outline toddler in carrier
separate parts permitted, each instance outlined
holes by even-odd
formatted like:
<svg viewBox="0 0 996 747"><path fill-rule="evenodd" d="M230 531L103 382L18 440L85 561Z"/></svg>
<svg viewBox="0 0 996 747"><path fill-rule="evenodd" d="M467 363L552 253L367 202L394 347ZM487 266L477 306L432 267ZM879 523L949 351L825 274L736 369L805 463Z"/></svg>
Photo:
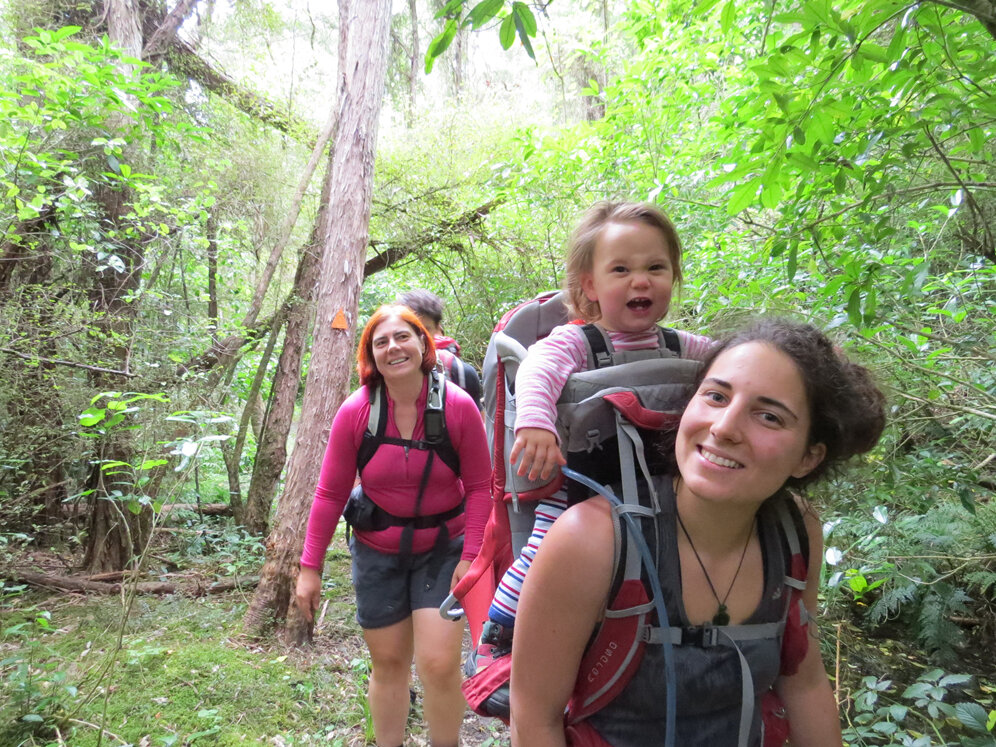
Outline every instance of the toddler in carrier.
<svg viewBox="0 0 996 747"><path fill-rule="evenodd" d="M515 378L517 410L514 441L509 458L518 475L534 480L550 478L558 467L565 464L556 429L557 401L569 377L588 368L588 349L582 324L594 323L607 337L615 351L634 351L660 348L661 335L657 324L668 312L674 285L681 281L680 242L673 224L657 207L645 203L599 202L587 211L570 239L566 263L566 295L579 321L555 327L550 334L532 345ZM509 652L522 581L547 530L569 504L565 488L536 504L533 529L525 548L504 575L495 594L471 669L476 669ZM708 338L677 331L681 357L701 360L712 344ZM507 693L499 692L489 709L502 716L507 708Z"/></svg>

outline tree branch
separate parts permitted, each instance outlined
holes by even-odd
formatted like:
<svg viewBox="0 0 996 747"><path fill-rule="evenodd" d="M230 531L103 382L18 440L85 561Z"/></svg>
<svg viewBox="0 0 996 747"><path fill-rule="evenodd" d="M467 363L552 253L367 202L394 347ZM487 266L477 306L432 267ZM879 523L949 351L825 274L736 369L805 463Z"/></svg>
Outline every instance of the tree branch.
<svg viewBox="0 0 996 747"><path fill-rule="evenodd" d="M312 125L291 112L280 109L262 95L238 83L199 56L195 50L181 38L174 36L165 55L174 74L186 76L195 81L207 90L221 97L238 110L279 130L310 147L316 142L317 136Z"/></svg>
<svg viewBox="0 0 996 747"><path fill-rule="evenodd" d="M928 1L972 15L981 23L994 39L996 39L996 4L990 0L963 0L957 3L950 0L930 0Z"/></svg>
<svg viewBox="0 0 996 747"><path fill-rule="evenodd" d="M137 375L129 372L99 367L75 362L24 354L5 347L0 347L0 351L25 360L77 368L99 373L132 378Z"/></svg>
<svg viewBox="0 0 996 747"><path fill-rule="evenodd" d="M499 198L491 201L443 223L403 244L390 244L370 240L370 247L378 254L366 260L364 268L364 279L375 273L391 267L409 255L414 254L434 244L444 243L454 249L459 248L453 243L453 238L460 233L468 233L478 229L486 216L503 201Z"/></svg>
<svg viewBox="0 0 996 747"><path fill-rule="evenodd" d="M178 0L177 4L166 16L148 39L143 47L142 56L143 60L150 60L163 54L174 38L179 28L190 14L198 0Z"/></svg>

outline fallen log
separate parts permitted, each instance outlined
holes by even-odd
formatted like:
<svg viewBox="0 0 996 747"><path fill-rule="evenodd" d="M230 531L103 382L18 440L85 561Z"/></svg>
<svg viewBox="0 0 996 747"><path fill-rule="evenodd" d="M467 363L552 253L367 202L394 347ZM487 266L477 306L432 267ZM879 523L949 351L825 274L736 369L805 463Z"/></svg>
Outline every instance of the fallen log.
<svg viewBox="0 0 996 747"><path fill-rule="evenodd" d="M164 515L174 511L187 511L200 514L214 516L228 516L232 515L232 507L230 504L222 503L201 504L201 505L185 503L176 503L172 504L164 504L159 512Z"/></svg>
<svg viewBox="0 0 996 747"><path fill-rule="evenodd" d="M97 581L81 578L39 573L14 569L4 572L5 576L15 583L25 583L35 587L72 592L89 592L105 594L117 594L121 592L122 584ZM237 588L253 588L260 582L258 576L222 579L209 584L195 578L192 583L182 584L161 581L135 582L134 586L137 593L158 595L183 594L190 596L197 596L227 592Z"/></svg>

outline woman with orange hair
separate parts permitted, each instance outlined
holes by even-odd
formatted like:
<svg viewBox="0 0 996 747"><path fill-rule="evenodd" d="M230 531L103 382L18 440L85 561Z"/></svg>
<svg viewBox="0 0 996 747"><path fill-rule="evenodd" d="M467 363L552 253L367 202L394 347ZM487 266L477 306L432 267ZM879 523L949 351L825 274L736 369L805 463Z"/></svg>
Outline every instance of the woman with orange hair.
<svg viewBox="0 0 996 747"><path fill-rule="evenodd" d="M388 305L378 308L362 331L357 356L361 387L345 400L334 419L308 524L296 593L298 606L310 620L317 608L321 590L321 571L326 551L343 510L354 529L350 545L357 614L372 661L368 698L377 744L386 747L403 744L410 703L409 683L412 660L424 689L424 714L433 747L457 745L464 709L459 661L463 624L442 618L437 609L466 570L480 547L490 508L489 484L490 461L482 419L474 401L457 386L446 387L435 372L436 354L433 339L408 307ZM358 468L363 486L353 489Z"/></svg>

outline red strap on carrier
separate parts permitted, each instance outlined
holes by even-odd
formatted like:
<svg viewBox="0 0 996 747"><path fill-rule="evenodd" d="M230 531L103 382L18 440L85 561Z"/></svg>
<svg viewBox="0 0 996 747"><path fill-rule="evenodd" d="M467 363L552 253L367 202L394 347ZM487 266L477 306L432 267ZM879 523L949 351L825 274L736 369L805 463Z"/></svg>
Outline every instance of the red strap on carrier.
<svg viewBox="0 0 996 747"><path fill-rule="evenodd" d="M572 696L568 704L567 723L573 724L598 711L615 698L627 684L639 666L646 645L642 638L642 632L649 623L652 607L644 585L639 579L625 579L611 602L595 637L582 659Z"/></svg>
<svg viewBox="0 0 996 747"><path fill-rule="evenodd" d="M652 430L661 430L676 427L681 417L681 412L661 411L645 408L634 391L622 391L604 395L604 399L612 404L625 418L629 422L637 427Z"/></svg>

